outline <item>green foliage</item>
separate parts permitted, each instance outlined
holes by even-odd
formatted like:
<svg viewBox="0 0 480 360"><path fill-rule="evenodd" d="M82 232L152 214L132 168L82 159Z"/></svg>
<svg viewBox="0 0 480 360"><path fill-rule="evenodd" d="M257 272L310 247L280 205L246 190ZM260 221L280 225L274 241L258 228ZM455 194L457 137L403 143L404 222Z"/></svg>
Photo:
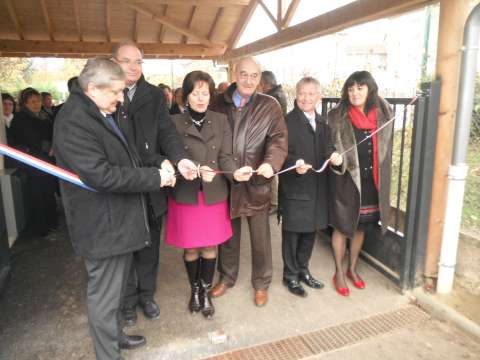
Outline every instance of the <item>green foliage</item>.
<svg viewBox="0 0 480 360"><path fill-rule="evenodd" d="M32 63L32 59L20 58L0 58L0 88L2 92L7 92L15 94L21 89L27 87L31 80L31 77L33 73Z"/></svg>

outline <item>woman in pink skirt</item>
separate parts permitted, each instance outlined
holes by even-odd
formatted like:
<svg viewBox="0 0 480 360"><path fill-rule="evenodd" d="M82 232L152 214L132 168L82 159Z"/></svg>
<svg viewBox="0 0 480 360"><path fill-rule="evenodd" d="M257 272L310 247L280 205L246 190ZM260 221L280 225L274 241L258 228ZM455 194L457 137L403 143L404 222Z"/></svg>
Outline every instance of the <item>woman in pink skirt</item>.
<svg viewBox="0 0 480 360"><path fill-rule="evenodd" d="M246 181L252 175L248 170L242 168L235 171L235 163L232 157L232 135L230 126L225 115L208 110L209 103L214 94L215 85L209 74L201 71L194 71L186 75L182 85L184 101L188 110L184 113L172 116L173 123L184 140L185 148L189 153L192 160L198 164L200 177L192 181L179 178L169 198L166 226L166 243L173 246L184 249L184 260L191 287L191 295L189 306L191 312L201 312L207 319L215 313L209 294L214 275L218 245L228 240L232 235L228 201L229 188L227 180ZM231 174L216 174L216 170L227 171Z"/></svg>

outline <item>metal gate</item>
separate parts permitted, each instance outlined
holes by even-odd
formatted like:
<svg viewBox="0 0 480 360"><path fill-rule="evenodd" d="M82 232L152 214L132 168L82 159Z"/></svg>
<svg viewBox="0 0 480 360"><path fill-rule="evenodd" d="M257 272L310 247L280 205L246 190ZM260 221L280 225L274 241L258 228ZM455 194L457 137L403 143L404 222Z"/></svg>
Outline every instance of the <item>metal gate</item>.
<svg viewBox="0 0 480 360"><path fill-rule="evenodd" d="M365 241L361 255L363 259L382 273L403 289L414 287L419 281L423 272L423 267L430 209L433 170L440 89L440 81L436 81L422 85L422 90L414 104L409 105L411 98L386 98L393 108L396 118L392 131L393 145L391 191L391 210L388 231L382 235L379 225L365 234ZM339 102L339 98L324 98L322 102L322 115L326 117L329 110Z"/></svg>

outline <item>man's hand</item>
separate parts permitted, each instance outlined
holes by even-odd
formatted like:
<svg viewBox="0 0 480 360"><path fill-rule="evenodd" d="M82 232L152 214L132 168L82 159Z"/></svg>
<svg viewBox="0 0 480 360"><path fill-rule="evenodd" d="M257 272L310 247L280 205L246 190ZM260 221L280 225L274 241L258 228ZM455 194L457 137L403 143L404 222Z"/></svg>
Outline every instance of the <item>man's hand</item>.
<svg viewBox="0 0 480 360"><path fill-rule="evenodd" d="M274 176L274 172L272 167L271 165L267 163L264 163L260 165L260 166L257 170L257 174L263 176L267 179L269 179Z"/></svg>
<svg viewBox="0 0 480 360"><path fill-rule="evenodd" d="M165 159L161 164L161 169L172 175L171 180L166 186L169 186L174 187L176 182L175 171L174 167L168 159Z"/></svg>
<svg viewBox="0 0 480 360"><path fill-rule="evenodd" d="M214 171L214 170L207 166L201 166L200 169L200 175L203 181L208 182L206 183L212 182L216 174Z"/></svg>
<svg viewBox="0 0 480 360"><path fill-rule="evenodd" d="M178 162L177 166L179 171L183 177L187 180L193 180L197 178L198 176L198 168L191 160L187 159L183 159Z"/></svg>
<svg viewBox="0 0 480 360"><path fill-rule="evenodd" d="M298 159L296 162L296 167L297 165L296 172L299 174L305 174L308 170L312 168L312 165L306 164L305 163L303 159Z"/></svg>
<svg viewBox="0 0 480 360"><path fill-rule="evenodd" d="M241 182L248 181L251 177L253 173L253 171L252 167L248 166L244 166L244 167L238 169L234 172L233 176L236 181Z"/></svg>
<svg viewBox="0 0 480 360"><path fill-rule="evenodd" d="M340 166L343 162L343 156L336 152L333 152L330 158L331 164L334 166Z"/></svg>
<svg viewBox="0 0 480 360"><path fill-rule="evenodd" d="M176 181L175 174L163 169L159 169L160 176L161 180L160 187L170 186L172 187L175 185Z"/></svg>

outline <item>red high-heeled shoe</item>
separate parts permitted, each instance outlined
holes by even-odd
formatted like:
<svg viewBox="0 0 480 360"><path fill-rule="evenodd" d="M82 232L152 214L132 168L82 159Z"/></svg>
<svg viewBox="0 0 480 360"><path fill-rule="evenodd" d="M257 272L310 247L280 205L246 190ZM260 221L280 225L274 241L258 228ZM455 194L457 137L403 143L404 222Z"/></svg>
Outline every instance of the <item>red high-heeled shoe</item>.
<svg viewBox="0 0 480 360"><path fill-rule="evenodd" d="M363 289L366 287L366 283L362 280L358 274L357 273L358 280L355 281L350 270L346 273L347 278L350 279L354 286L359 289Z"/></svg>
<svg viewBox="0 0 480 360"><path fill-rule="evenodd" d="M346 296L345 297L349 296L350 292L348 287L338 287L336 281L336 275L334 275L333 278L333 284L337 292L338 293L342 296Z"/></svg>

